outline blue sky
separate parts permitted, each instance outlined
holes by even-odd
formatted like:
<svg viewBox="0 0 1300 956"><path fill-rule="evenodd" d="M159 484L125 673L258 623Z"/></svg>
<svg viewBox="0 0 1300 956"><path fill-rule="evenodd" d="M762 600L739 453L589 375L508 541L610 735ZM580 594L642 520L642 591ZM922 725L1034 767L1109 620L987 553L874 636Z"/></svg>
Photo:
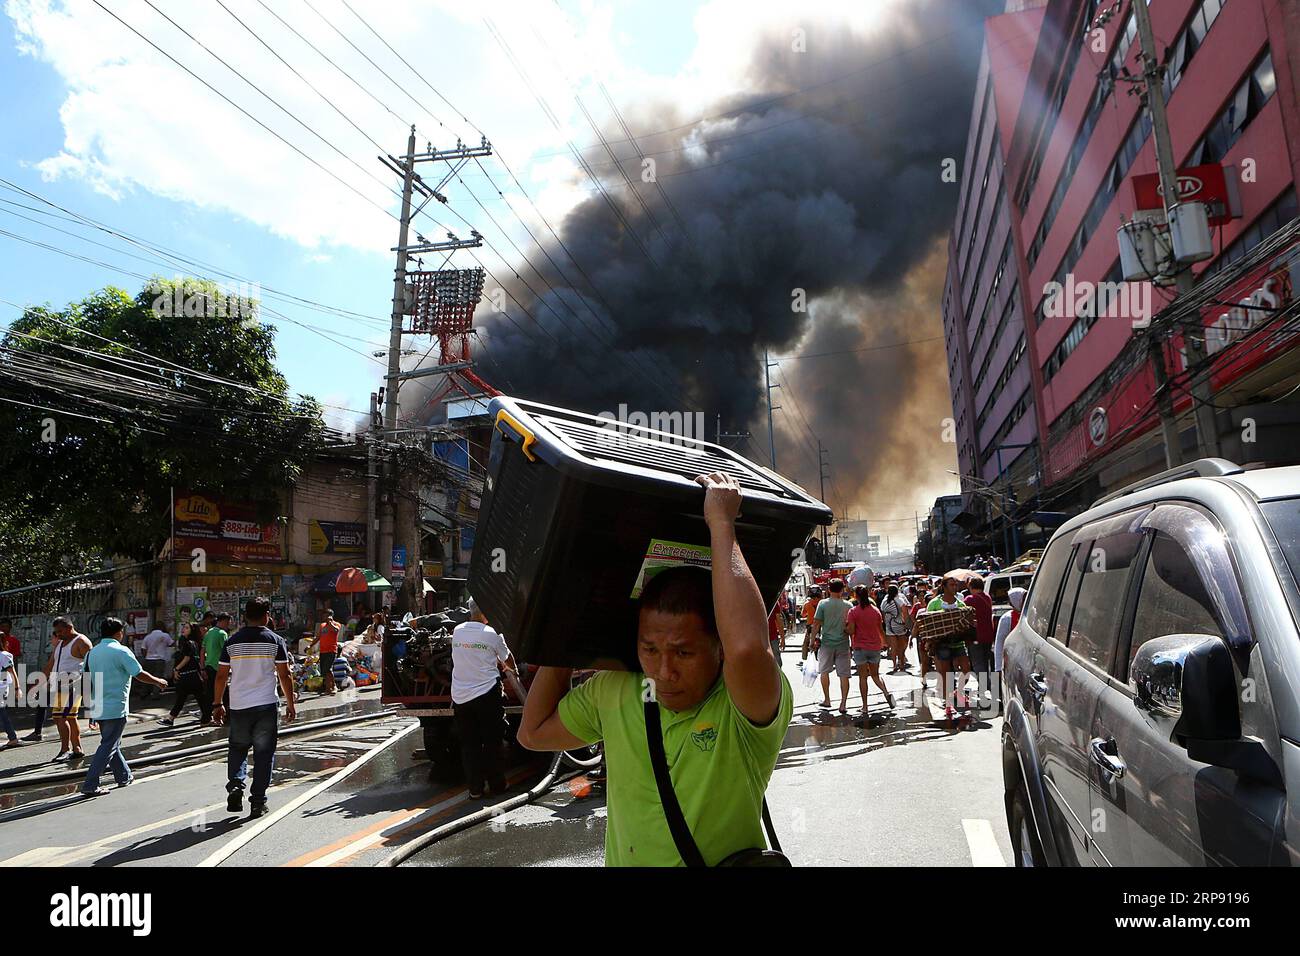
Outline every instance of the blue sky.
<svg viewBox="0 0 1300 956"><path fill-rule="evenodd" d="M336 406L363 410L383 371L371 353L386 346L396 222L302 159L151 49L101 9L83 1L8 0L0 25L0 88L7 91L0 149L0 177L88 217L272 288L375 317L370 323L275 302L288 317L326 329L336 342L277 318L279 362L292 387ZM568 91L600 79L618 98L669 95L701 47L696 4L660 0L591 6L567 0L559 5L487 3L469 13L435 3L405 24L375 10L377 31L496 144L554 224L582 193L571 160L556 153L562 142L502 55L481 17L491 16L577 144L591 142ZM374 158L377 151L216 5L159 0L156 4L386 184L397 182ZM106 5L259 119L387 209L396 210L398 200L230 73L139 0L106 0ZM9 302L63 305L107 284L138 290L140 279L0 236L0 297ZM231 10L255 28L304 76L338 101L361 128L396 154L404 147L403 125L268 15L254 0L227 0ZM298 0L274 0L271 6L389 107L441 147L453 145L455 133L444 130ZM0 229L146 275L178 271L129 257L140 251L103 234L14 206L41 204L0 187ZM336 0L315 0L314 6L449 126L452 114ZM555 62L565 51L542 54L536 39L581 32L589 55L566 58L576 72L563 78ZM450 186L451 203L510 259L509 247L457 185ZM491 202L478 175L467 180L522 247L526 236L498 197ZM115 247L107 250L18 217L25 216ZM7 325L19 312L0 302L0 321ZM500 166L488 164L497 184L508 182ZM421 228L431 238L442 238L427 220ZM511 193L515 209L528 210L521 196ZM236 157L213 158L233 147ZM370 18L366 3L352 5Z"/></svg>

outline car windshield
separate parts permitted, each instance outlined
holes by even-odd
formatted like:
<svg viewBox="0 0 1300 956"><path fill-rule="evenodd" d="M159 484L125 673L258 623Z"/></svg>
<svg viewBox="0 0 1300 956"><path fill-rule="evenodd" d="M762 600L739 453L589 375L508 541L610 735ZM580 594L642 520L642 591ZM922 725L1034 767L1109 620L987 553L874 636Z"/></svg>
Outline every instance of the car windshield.
<svg viewBox="0 0 1300 956"><path fill-rule="evenodd" d="M1263 503L1261 509L1269 527L1281 548L1292 575L1300 587L1300 497L1281 500Z"/></svg>

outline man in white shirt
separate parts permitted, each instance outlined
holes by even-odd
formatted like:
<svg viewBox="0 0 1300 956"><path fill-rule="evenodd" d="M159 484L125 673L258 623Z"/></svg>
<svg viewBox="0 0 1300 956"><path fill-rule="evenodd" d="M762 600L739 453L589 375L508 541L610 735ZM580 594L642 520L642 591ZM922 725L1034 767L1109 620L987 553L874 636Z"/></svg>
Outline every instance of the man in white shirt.
<svg viewBox="0 0 1300 956"><path fill-rule="evenodd" d="M503 742L503 711L500 672L504 666L515 670L514 660L502 636L489 626L477 604L471 599L468 603L471 619L457 626L451 636L453 664L451 694L470 799L480 799L484 794L485 782L494 794L506 790L506 781L501 769L501 750Z"/></svg>
<svg viewBox="0 0 1300 956"><path fill-rule="evenodd" d="M161 622L141 640L137 656L140 657L145 671L160 679L164 677L170 650L176 643L168 632L166 622ZM160 693L156 687L150 686L146 696L159 696Z"/></svg>

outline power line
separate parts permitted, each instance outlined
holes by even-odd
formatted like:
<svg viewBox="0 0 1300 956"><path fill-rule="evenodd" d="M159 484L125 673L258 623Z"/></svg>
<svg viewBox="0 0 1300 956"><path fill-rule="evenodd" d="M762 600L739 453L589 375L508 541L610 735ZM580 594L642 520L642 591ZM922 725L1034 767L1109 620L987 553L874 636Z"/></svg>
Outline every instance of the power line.
<svg viewBox="0 0 1300 956"><path fill-rule="evenodd" d="M341 308L286 292L200 259L190 257L164 245L112 227L54 202L46 197L0 177L0 186L25 196L61 212L61 216L27 207L22 207L51 217L89 226L139 247L180 263L240 282L256 285L259 291L320 312L352 320L386 321L378 317ZM21 205L8 200L0 200L15 205Z"/></svg>
<svg viewBox="0 0 1300 956"><path fill-rule="evenodd" d="M247 111L217 89L112 11L99 0L91 0L98 6L159 53L166 57L220 98L302 157L368 203L383 212L391 218L396 218L391 211L380 205L330 170Z"/></svg>

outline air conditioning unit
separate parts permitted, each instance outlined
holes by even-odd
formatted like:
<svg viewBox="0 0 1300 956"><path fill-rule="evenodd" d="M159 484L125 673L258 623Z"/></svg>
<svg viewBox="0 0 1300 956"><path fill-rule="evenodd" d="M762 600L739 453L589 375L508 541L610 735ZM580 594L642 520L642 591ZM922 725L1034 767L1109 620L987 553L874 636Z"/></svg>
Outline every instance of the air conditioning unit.
<svg viewBox="0 0 1300 956"><path fill-rule="evenodd" d="M1174 257L1180 263L1185 265L1209 259L1214 253L1212 238L1210 230L1208 209L1203 202L1183 202L1169 208L1169 229Z"/></svg>

